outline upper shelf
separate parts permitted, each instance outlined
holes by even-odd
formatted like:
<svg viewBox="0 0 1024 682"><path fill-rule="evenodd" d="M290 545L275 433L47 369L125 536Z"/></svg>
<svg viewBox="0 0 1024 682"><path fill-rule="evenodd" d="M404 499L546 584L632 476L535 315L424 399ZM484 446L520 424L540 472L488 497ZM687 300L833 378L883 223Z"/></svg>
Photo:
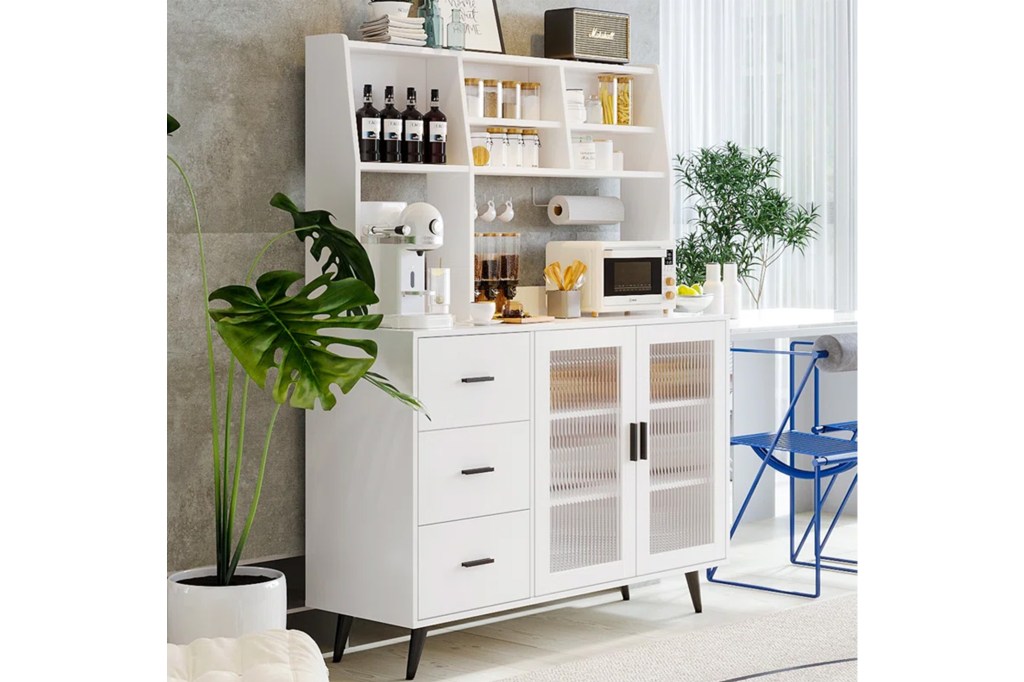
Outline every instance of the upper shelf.
<svg viewBox="0 0 1024 682"><path fill-rule="evenodd" d="M617 125L601 124L571 124L570 128L573 132L584 133L613 134L651 134L657 130L652 126Z"/></svg>
<svg viewBox="0 0 1024 682"><path fill-rule="evenodd" d="M360 172L403 174L459 173L468 173L468 166L456 164L428 164L406 163L360 162L359 166Z"/></svg>
<svg viewBox="0 0 1024 682"><path fill-rule="evenodd" d="M474 167L473 172L477 175L543 177L592 178L645 179L665 178L667 173L657 171L603 170L586 170L580 169L516 167Z"/></svg>
<svg viewBox="0 0 1024 682"><path fill-rule="evenodd" d="M469 117L467 120L470 127L504 127L544 129L552 129L561 127L560 123L556 121L535 119L517 119L482 117Z"/></svg>

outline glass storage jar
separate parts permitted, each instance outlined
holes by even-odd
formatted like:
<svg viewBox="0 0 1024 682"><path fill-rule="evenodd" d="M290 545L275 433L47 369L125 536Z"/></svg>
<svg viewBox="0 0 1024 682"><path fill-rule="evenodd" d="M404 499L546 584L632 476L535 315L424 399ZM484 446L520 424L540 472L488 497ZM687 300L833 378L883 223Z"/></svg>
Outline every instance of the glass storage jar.
<svg viewBox="0 0 1024 682"><path fill-rule="evenodd" d="M541 118L540 91L540 82L526 82L521 84L521 119L538 120Z"/></svg>
<svg viewBox="0 0 1024 682"><path fill-rule="evenodd" d="M466 99L467 115L471 117L483 117L483 89L482 80L478 78L464 78L466 94Z"/></svg>
<svg viewBox="0 0 1024 682"><path fill-rule="evenodd" d="M586 123L591 124L599 124L603 123L603 110L601 100L598 95L592 95L587 99L586 106Z"/></svg>
<svg viewBox="0 0 1024 682"><path fill-rule="evenodd" d="M510 80L508 81L502 81L502 111L501 116L506 119L520 119L520 82Z"/></svg>
<svg viewBox="0 0 1024 682"><path fill-rule="evenodd" d="M611 74L598 74L598 94L602 107L602 118L601 123L611 125L616 124L617 110L617 91L616 89L617 83L615 75Z"/></svg>
<svg viewBox="0 0 1024 682"><path fill-rule="evenodd" d="M632 97L633 77L625 75L617 77L616 116L615 124L622 125L633 125Z"/></svg>
<svg viewBox="0 0 1024 682"><path fill-rule="evenodd" d="M537 129L523 129L523 167L539 168L539 158L540 140Z"/></svg>
<svg viewBox="0 0 1024 682"><path fill-rule="evenodd" d="M506 129L502 127L490 127L486 129L490 137L491 146L490 151L490 161L489 166L499 168L507 166L508 148Z"/></svg>
<svg viewBox="0 0 1024 682"><path fill-rule="evenodd" d="M483 81L483 116L486 117L496 118L500 116L501 102L501 86L498 80L487 79Z"/></svg>
<svg viewBox="0 0 1024 682"><path fill-rule="evenodd" d="M481 131L475 131L471 133L471 151L474 166L489 166L491 157L491 141L489 133Z"/></svg>
<svg viewBox="0 0 1024 682"><path fill-rule="evenodd" d="M523 160L523 137L521 129L513 128L509 128L506 135L507 139L507 147L508 153L506 161L506 166L511 167L521 167L524 165Z"/></svg>
<svg viewBox="0 0 1024 682"><path fill-rule="evenodd" d="M565 96L568 121L571 124L581 124L586 122L586 114L584 97L584 93L582 89L567 89Z"/></svg>

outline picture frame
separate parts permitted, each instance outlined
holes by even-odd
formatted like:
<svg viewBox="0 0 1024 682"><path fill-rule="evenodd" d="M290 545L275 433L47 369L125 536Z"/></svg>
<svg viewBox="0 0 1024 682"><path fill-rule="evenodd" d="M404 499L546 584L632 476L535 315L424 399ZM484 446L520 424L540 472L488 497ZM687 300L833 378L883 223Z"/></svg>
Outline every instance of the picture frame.
<svg viewBox="0 0 1024 682"><path fill-rule="evenodd" d="M505 54L505 47L496 0L436 0L445 25L450 19L452 8L461 10L462 20L466 25L465 49L469 51ZM423 0L416 0L412 14L416 16Z"/></svg>

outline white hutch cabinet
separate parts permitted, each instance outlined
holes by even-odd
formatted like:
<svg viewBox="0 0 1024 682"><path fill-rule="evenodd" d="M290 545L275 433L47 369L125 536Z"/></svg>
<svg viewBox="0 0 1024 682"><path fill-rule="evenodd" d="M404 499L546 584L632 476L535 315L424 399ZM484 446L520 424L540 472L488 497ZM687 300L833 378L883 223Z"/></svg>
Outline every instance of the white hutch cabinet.
<svg viewBox="0 0 1024 682"><path fill-rule="evenodd" d="M414 677L428 627L618 586L628 599L628 584L685 572L696 610L700 611L698 570L724 562L727 550L726 487L726 318L659 314L563 320L539 325L458 326L454 329L350 331L378 342L376 370L425 403L430 419L365 385L359 385L330 412L309 411L306 418L306 605L340 614L334 657L340 660L354 617L383 622L411 629L407 679ZM465 320L472 289L474 181L477 175L617 178L626 213L621 239L670 239L670 181L657 67L602 65L365 44L337 35L307 37L306 86L306 206L331 211L342 228L357 226L364 173L424 173L427 199L445 215L445 245L433 254L453 269L454 314ZM449 124L449 165L360 164L355 146L354 110L363 84L440 89ZM542 131L541 169L475 168L469 164L469 131L495 123L467 115L462 82L467 75L542 82L542 120L522 124ZM607 70L635 77L635 126L570 124L560 93L568 87L582 87ZM570 168L570 139L575 132L608 136L630 151L624 170L603 172ZM307 274L319 274L319 265L307 260Z"/></svg>

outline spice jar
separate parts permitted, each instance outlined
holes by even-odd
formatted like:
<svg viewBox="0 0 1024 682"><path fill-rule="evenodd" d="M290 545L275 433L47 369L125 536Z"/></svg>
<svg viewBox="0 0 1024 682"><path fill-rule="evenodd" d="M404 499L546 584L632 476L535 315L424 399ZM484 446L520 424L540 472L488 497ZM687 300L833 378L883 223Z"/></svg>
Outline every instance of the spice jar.
<svg viewBox="0 0 1024 682"><path fill-rule="evenodd" d="M586 123L591 124L599 124L603 123L603 109L601 99L598 95L592 95L587 98L586 107Z"/></svg>
<svg viewBox="0 0 1024 682"><path fill-rule="evenodd" d="M539 167L539 158L540 140L537 129L523 129L523 166L533 168Z"/></svg>
<svg viewBox="0 0 1024 682"><path fill-rule="evenodd" d="M489 166L498 168L507 166L508 150L508 143L506 133L506 129L501 127L490 127L486 129L490 137L491 148L490 149L490 159Z"/></svg>
<svg viewBox="0 0 1024 682"><path fill-rule="evenodd" d="M483 80L483 116L486 117L496 118L500 116L500 108L501 86L499 80Z"/></svg>
<svg viewBox="0 0 1024 682"><path fill-rule="evenodd" d="M502 81L502 117L508 119L520 119L520 95L521 93L520 82L516 81Z"/></svg>
<svg viewBox="0 0 1024 682"><path fill-rule="evenodd" d="M471 148L473 163L474 166L486 166L490 165L491 151L491 141L489 133L480 131L475 131L471 133Z"/></svg>
<svg viewBox="0 0 1024 682"><path fill-rule="evenodd" d="M602 118L601 123L610 125L616 123L617 117L616 107L617 103L616 77L612 74L600 74L598 77L598 94L602 107Z"/></svg>
<svg viewBox="0 0 1024 682"><path fill-rule="evenodd" d="M541 117L540 92L540 82L526 82L521 84L521 119L539 120Z"/></svg>
<svg viewBox="0 0 1024 682"><path fill-rule="evenodd" d="M507 133L508 154L506 161L506 166L511 167L521 167L524 165L523 160L523 137L521 129L513 128L508 128Z"/></svg>
<svg viewBox="0 0 1024 682"><path fill-rule="evenodd" d="M477 78L464 78L466 94L466 99L467 115L471 117L483 117L483 88L481 79Z"/></svg>
<svg viewBox="0 0 1024 682"><path fill-rule="evenodd" d="M632 125L633 116L632 107L632 94L633 76L617 76L616 121L617 125Z"/></svg>

